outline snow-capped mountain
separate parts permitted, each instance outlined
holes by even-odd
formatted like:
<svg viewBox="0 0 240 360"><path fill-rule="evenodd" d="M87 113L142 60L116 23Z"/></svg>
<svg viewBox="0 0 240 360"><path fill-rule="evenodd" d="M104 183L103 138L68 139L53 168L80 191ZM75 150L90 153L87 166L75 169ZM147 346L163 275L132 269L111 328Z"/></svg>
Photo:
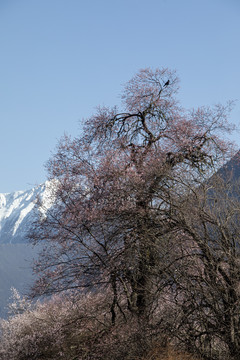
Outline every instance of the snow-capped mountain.
<svg viewBox="0 0 240 360"><path fill-rule="evenodd" d="M22 294L28 293L30 287L33 282L34 278L32 270L32 263L37 256L39 249L29 244L26 236L30 226L36 215L35 206L36 200L39 195L44 205L45 211L52 205L52 191L54 187L54 182L47 182L32 189L25 191L18 191L11 193L0 193L0 317L7 317L7 306L11 293L11 287L15 288ZM43 210L41 215L44 215Z"/></svg>
<svg viewBox="0 0 240 360"><path fill-rule="evenodd" d="M0 193L0 244L7 244L26 243L26 235L33 220L36 215L35 209L34 208L37 197L40 196L40 197L44 203L44 208L48 209L51 205L51 200L52 182L47 181L43 184L32 189L25 191L18 191L11 193Z"/></svg>

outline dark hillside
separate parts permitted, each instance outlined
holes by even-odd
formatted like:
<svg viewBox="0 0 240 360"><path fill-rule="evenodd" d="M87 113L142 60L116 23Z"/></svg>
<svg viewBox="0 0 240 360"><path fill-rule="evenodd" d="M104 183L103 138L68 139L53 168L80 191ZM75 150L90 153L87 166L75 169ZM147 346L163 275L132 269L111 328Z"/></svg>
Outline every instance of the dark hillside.
<svg viewBox="0 0 240 360"><path fill-rule="evenodd" d="M232 159L227 162L217 173L219 175L225 180L228 181L238 181L240 178L240 149L232 158Z"/></svg>

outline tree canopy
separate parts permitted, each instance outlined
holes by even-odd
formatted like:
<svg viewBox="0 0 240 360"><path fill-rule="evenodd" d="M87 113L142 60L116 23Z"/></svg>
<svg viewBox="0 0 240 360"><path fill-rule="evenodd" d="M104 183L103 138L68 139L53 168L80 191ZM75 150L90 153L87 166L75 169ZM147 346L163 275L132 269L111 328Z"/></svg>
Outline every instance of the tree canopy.
<svg viewBox="0 0 240 360"><path fill-rule="evenodd" d="M187 110L183 109L177 101L178 79L174 71L166 69L142 69L125 86L122 96L122 109L99 107L94 115L85 121L83 133L75 138L63 137L60 141L56 152L48 162L47 167L52 186L53 205L33 226L30 237L34 242L43 244L43 250L35 269L40 276L34 287L34 294L47 294L76 289L100 291L108 290L112 297L110 310L113 324L117 322L117 317L135 316L140 319L149 319L157 308L161 308L162 294L171 298L178 287L182 292L187 280L180 281L176 269L182 269L189 264L189 253L194 254L190 262L200 253L204 261L208 261L207 248L199 239L207 220L202 218L203 223L195 228L191 220L201 207L204 191L197 190L232 154L232 147L224 137L234 128L227 122L231 104ZM43 204L39 201L38 205L43 214Z"/></svg>

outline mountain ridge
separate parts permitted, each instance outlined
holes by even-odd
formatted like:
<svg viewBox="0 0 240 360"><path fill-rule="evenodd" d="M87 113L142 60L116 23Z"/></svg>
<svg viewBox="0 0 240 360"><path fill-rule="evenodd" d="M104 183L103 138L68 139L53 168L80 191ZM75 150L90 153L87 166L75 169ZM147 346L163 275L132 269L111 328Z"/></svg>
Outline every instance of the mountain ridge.
<svg viewBox="0 0 240 360"><path fill-rule="evenodd" d="M29 190L21 191L17 191L9 193L0 193L0 318L6 318L8 314L7 306L11 295L11 288L13 287L17 289L21 295L27 294L34 280L34 275L32 269L32 264L38 256L39 248L32 246L28 240L27 235L32 223L36 218L39 213L35 206L38 196L43 203L42 216L51 206L54 193L54 182L46 181L46 182Z"/></svg>
<svg viewBox="0 0 240 360"><path fill-rule="evenodd" d="M52 204L52 196L53 182L47 180L46 182L29 190L21 191L17 191L10 193L0 193L0 244L6 244L27 243L27 233L29 230L30 225L36 217L37 213L35 206L36 201L38 197L43 201L44 205L44 209L48 209Z"/></svg>

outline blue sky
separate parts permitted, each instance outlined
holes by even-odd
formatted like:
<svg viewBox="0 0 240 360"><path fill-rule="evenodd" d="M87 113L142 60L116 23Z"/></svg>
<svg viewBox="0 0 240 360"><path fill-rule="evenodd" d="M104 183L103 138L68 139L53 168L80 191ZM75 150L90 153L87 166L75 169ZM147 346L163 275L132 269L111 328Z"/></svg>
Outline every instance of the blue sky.
<svg viewBox="0 0 240 360"><path fill-rule="evenodd" d="M238 100L229 120L238 125L240 118L240 0L61 0L0 0L0 192L9 192L17 190L24 190L45 181L46 175L44 164L54 151L58 140L65 132L74 136L81 132L81 120L93 114L97 105L117 105L123 84L131 78L141 67L168 67L176 70L181 82L179 96L181 102L186 108L219 103L224 103L229 100ZM234 140L240 145L240 135L236 133Z"/></svg>

